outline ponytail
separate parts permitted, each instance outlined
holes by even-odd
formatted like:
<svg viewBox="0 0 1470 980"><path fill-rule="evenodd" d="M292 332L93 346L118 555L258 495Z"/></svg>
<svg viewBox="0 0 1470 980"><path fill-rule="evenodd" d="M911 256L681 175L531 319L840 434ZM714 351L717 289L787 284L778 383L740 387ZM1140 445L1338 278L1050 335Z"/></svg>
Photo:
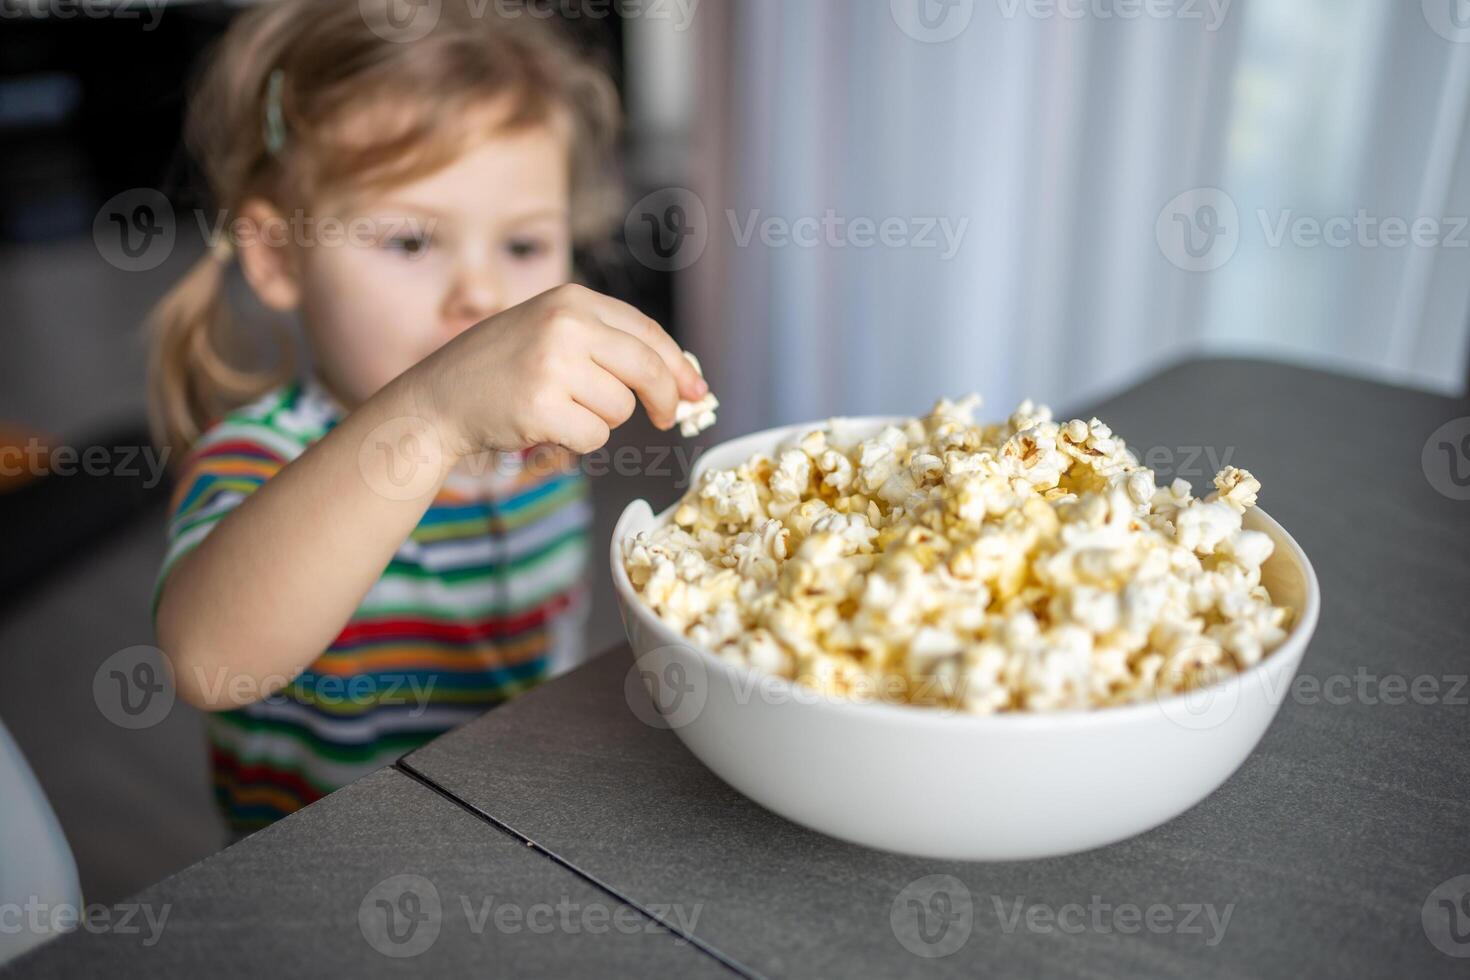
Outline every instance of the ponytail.
<svg viewBox="0 0 1470 980"><path fill-rule="evenodd" d="M275 370L254 371L231 364L228 341L231 324L225 297L225 276L231 253L227 243L221 243L204 256L158 303L150 315L149 414L153 439L175 459L182 459L207 426L231 409L263 395L291 373L290 357L285 355Z"/></svg>

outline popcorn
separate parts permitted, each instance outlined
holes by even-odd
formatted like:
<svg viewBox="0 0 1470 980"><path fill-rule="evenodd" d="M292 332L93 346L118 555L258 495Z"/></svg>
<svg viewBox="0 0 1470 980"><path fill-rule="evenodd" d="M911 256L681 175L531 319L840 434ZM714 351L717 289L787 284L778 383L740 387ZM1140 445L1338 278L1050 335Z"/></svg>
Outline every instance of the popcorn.
<svg viewBox="0 0 1470 980"><path fill-rule="evenodd" d="M739 526L748 525L762 511L761 494L757 483L750 474L742 470L711 471L698 490L698 501L702 509L691 515L691 521L698 522L702 515L712 516L717 523Z"/></svg>
<svg viewBox="0 0 1470 980"><path fill-rule="evenodd" d="M769 508L771 515L778 518L785 516L808 495L812 466L810 456L798 449L781 452L776 470L771 475L769 482L772 502Z"/></svg>
<svg viewBox="0 0 1470 980"><path fill-rule="evenodd" d="M1255 505L1261 485L1249 472L1232 466L1222 469L1213 482L1218 491L1209 497L1211 501L1220 500L1241 512Z"/></svg>
<svg viewBox="0 0 1470 980"><path fill-rule="evenodd" d="M822 474L821 484L839 495L845 495L851 490L856 477L854 464L846 455L830 448L818 456L817 465Z"/></svg>
<svg viewBox="0 0 1470 980"><path fill-rule="evenodd" d="M719 401L712 392L708 392L700 400L692 402L680 400L676 407L676 422L680 428L681 435L687 438L695 436L714 425L717 421L715 411L719 406ZM701 365L693 353L685 351L684 356L703 378Z"/></svg>
<svg viewBox="0 0 1470 980"><path fill-rule="evenodd" d="M739 533L729 547L728 552L720 557L720 562L728 567L734 567L742 578L749 581L766 582L774 580L788 554L787 544L792 533L777 520L772 519L763 522L757 530Z"/></svg>
<svg viewBox="0 0 1470 980"><path fill-rule="evenodd" d="M842 513L832 512L818 518L812 523L811 530L813 534L830 534L845 544L845 554L865 553L872 551L874 542L879 532L873 527L864 513Z"/></svg>
<svg viewBox="0 0 1470 980"><path fill-rule="evenodd" d="M732 469L707 471L679 505L670 524L624 542L623 559L633 586L667 624L724 659L857 701L893 691L906 703L979 713L1090 709L1182 692L1258 663L1285 639L1291 616L1261 585L1261 568L1274 551L1270 536L1243 528L1243 514L1255 505L1261 484L1246 470L1227 466L1214 479L1214 492L1200 499L1182 479L1160 488L1118 435L1100 419L1055 421L1049 408L1024 401L1002 425L976 423L977 396L937 403L930 415L890 426L861 440L840 420L808 431Z"/></svg>

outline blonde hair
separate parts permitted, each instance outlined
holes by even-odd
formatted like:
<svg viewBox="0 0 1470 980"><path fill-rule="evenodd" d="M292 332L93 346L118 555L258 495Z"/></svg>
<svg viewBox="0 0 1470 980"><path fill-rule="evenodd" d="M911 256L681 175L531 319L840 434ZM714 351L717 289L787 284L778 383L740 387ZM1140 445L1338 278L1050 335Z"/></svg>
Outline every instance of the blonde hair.
<svg viewBox="0 0 1470 980"><path fill-rule="evenodd" d="M500 15L496 1L482 5L442 3L429 33L409 41L387 14L400 0L277 0L238 16L210 58L190 106L185 135L226 228L243 202L256 196L279 204L318 201L323 193L384 188L437 171L489 133L555 123L570 127L572 236L582 246L607 236L618 208L617 176L610 164L620 119L617 94L605 70L570 44L543 15L523 8L517 16ZM150 318L150 417L156 439L179 459L213 420L282 383L293 371L294 352L283 344L278 365L267 371L234 365L230 352L237 348L224 294L231 249L222 241L197 263L156 306ZM486 113L491 104L510 112Z"/></svg>

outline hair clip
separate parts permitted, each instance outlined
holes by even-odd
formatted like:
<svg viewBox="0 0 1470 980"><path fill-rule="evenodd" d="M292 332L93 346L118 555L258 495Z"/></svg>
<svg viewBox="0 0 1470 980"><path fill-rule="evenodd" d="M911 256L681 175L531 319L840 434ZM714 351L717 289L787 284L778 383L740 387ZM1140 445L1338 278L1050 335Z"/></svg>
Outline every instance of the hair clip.
<svg viewBox="0 0 1470 980"><path fill-rule="evenodd" d="M279 155L285 147L287 131L282 106L282 91L285 77L283 69L277 68L270 73L267 83L264 114L263 135L266 147L272 155Z"/></svg>

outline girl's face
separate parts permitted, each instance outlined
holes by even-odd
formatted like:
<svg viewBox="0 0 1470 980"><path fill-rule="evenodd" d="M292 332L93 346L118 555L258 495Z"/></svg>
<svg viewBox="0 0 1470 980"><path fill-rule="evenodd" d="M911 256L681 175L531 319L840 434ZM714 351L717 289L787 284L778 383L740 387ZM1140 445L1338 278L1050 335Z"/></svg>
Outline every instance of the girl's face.
<svg viewBox="0 0 1470 980"><path fill-rule="evenodd" d="M340 217L347 230L345 243L298 249L297 278L300 306L318 375L347 407L354 407L468 327L570 280L571 248L569 225L569 151L565 138L552 127L535 127L489 138L437 173L381 194L323 209Z"/></svg>

